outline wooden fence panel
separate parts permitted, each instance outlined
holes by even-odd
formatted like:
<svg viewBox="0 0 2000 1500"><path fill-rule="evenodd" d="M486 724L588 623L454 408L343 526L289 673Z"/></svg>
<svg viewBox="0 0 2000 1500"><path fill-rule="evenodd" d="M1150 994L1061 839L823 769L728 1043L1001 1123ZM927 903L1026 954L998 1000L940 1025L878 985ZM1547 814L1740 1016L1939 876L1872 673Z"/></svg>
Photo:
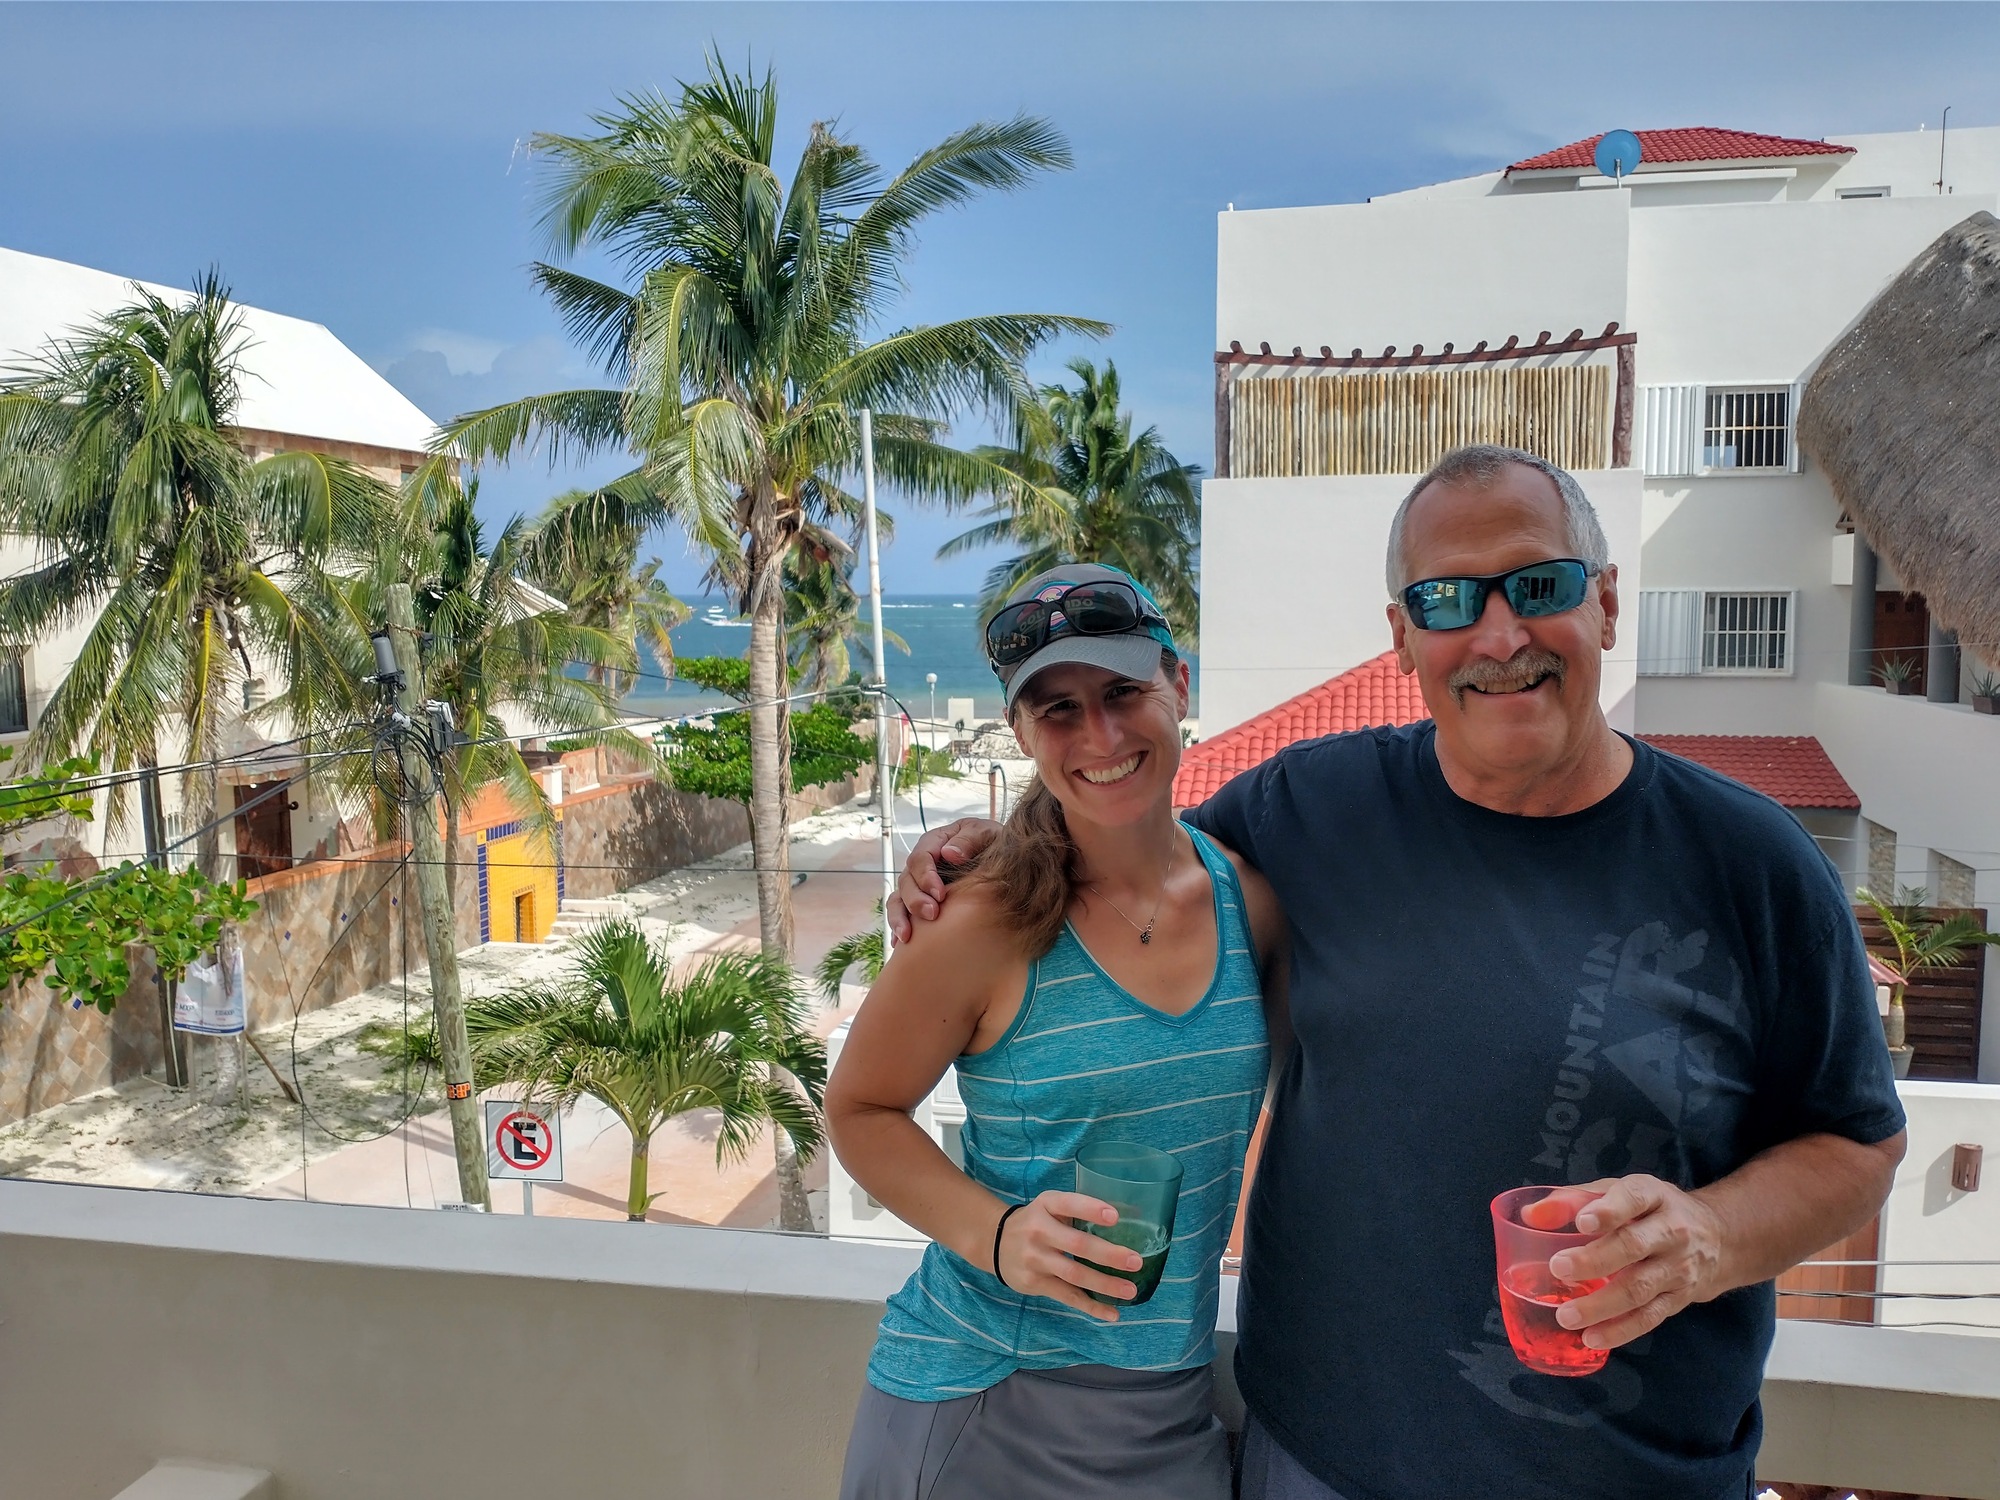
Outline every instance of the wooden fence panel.
<svg viewBox="0 0 2000 1500"><path fill-rule="evenodd" d="M1923 971L1911 981L1905 995L1906 1039L1915 1049L1910 1074L1912 1078L1963 1081L1977 1081L1986 947L1974 947L1966 960L1949 968ZM1893 959L1895 950L1876 914L1867 907L1857 907L1856 914L1868 949L1879 957ZM1920 914L1925 921L1950 914L1946 909L1926 908ZM1984 928L1987 924L1987 911L1975 908L1972 913Z"/></svg>
<svg viewBox="0 0 2000 1500"><path fill-rule="evenodd" d="M1599 364L1510 369L1487 366L1241 377L1229 383L1231 477L1296 477L1313 475L1423 473L1451 448L1475 442L1523 448L1568 469L1605 468L1611 458L1611 369Z"/></svg>

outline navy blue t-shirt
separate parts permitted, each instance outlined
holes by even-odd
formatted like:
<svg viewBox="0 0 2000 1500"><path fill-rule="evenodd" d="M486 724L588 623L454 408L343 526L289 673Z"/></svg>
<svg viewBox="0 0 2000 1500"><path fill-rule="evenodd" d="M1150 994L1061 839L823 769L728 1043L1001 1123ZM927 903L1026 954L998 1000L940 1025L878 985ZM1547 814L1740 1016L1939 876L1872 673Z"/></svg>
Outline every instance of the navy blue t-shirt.
<svg viewBox="0 0 2000 1500"><path fill-rule="evenodd" d="M1817 1131L1875 1144L1904 1126L1858 929L1837 874L1796 822L1772 801L1708 770L1635 742L1632 772L1610 796L1578 814L1534 819L1497 813L1454 795L1439 769L1431 723L1303 742L1233 781L1189 819L1242 855L1270 880L1287 913L1295 953L1290 1004L1298 1042L1280 1080L1249 1206L1239 1318L1238 1377L1250 1408L1286 1450L1348 1500L1432 1500L1455 1493L1518 1500L1741 1500L1762 1430L1757 1396L1776 1311L1769 1282L1689 1307L1586 1378L1529 1373L1510 1353L1498 1308L1489 1200L1508 1187L1647 1172L1690 1190L1722 1178L1768 1146Z"/></svg>

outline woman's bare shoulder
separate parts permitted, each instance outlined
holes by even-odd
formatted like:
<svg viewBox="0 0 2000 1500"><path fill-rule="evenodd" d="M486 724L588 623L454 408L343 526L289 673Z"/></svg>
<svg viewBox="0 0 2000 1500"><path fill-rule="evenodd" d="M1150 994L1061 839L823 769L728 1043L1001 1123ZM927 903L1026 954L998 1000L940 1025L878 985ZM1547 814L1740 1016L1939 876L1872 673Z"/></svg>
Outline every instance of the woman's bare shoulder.
<svg viewBox="0 0 2000 1500"><path fill-rule="evenodd" d="M1019 948L1019 941L1010 924L996 883L973 875L953 883L936 919L915 924L915 930L904 948L929 955L987 956L989 952L1011 954Z"/></svg>

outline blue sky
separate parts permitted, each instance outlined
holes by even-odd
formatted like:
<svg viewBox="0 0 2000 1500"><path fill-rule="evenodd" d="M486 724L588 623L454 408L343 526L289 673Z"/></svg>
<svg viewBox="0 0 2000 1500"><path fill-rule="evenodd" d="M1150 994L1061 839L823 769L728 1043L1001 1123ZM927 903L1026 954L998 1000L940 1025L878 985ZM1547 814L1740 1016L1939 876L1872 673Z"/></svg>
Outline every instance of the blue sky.
<svg viewBox="0 0 2000 1500"><path fill-rule="evenodd" d="M777 70L792 153L811 121L831 118L891 170L955 127L1024 110L1052 118L1071 138L1076 169L932 222L913 261L899 324L998 310L1059 311L1109 319L1118 332L1093 352L1118 362L1130 403L1187 462L1210 463L1215 214L1223 208L1336 202L1484 169L1606 128L1709 124L1800 135L1912 129L1952 104L1954 125L2000 123L2000 7L1959 5L1117 5L0 5L0 244L173 284L217 262L242 300L323 322L435 416L595 379L527 283L523 267L542 252L521 145L534 131L577 132L620 94L662 88L699 73L706 47ZM892 590L973 589L984 562L934 563L933 549L965 522L903 509L886 568ZM529 510L574 478L532 463L487 480L489 510ZM690 587L701 570L675 537L658 545L675 585ZM1076 351L1052 350L1045 376Z"/></svg>

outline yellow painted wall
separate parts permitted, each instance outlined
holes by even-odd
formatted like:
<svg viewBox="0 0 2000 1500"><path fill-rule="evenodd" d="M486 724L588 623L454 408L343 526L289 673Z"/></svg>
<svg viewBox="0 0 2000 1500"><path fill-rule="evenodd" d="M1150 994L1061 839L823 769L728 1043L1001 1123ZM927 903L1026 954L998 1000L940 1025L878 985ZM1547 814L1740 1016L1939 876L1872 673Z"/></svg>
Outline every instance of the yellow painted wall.
<svg viewBox="0 0 2000 1500"><path fill-rule="evenodd" d="M543 942L549 934L557 912L558 899L555 867L551 851L525 831L490 840L481 835L486 847L490 934L492 941ZM531 893L533 910L530 931L517 931L517 898L524 893Z"/></svg>

